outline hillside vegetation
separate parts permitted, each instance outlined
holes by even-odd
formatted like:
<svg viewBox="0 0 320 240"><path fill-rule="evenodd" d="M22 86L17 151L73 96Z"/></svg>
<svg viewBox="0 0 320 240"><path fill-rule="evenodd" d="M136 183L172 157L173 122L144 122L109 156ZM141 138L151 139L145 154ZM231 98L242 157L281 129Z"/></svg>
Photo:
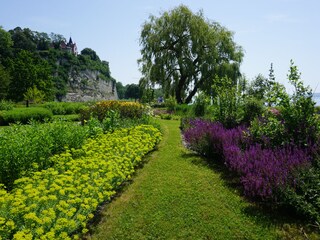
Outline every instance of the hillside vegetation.
<svg viewBox="0 0 320 240"><path fill-rule="evenodd" d="M13 100L11 101L34 100L39 95L41 100L49 101L56 99L60 100L67 94L69 77L79 74L79 72L87 70L99 72L98 78L107 81L116 82L110 75L109 63L100 59L94 50L87 48L83 49L78 55L76 45L70 38L68 43L65 37L59 34L38 32L27 28L16 27L15 29L7 31L0 27L0 99ZM80 82L84 87L87 83L85 80Z"/></svg>

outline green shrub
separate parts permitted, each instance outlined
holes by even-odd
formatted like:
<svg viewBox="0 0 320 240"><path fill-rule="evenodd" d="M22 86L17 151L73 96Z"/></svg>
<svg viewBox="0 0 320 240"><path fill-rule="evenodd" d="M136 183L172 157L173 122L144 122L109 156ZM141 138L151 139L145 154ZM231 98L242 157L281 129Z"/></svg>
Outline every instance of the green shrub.
<svg viewBox="0 0 320 240"><path fill-rule="evenodd" d="M261 116L264 111L264 106L262 101L255 98L246 98L244 102L243 109L243 119L242 121L247 124L248 124L255 118L259 116Z"/></svg>
<svg viewBox="0 0 320 240"><path fill-rule="evenodd" d="M80 121L80 117L79 114L72 114L68 115L55 115L51 118L54 120L60 120L58 121L62 120L61 121L73 122Z"/></svg>
<svg viewBox="0 0 320 240"><path fill-rule="evenodd" d="M124 128L129 128L144 124L147 125L152 125L156 128L160 130L160 126L159 123L155 122L150 116L146 115L144 115L140 118L120 118L120 116L118 112L111 110L106 114L106 116L101 122L99 119L92 117L87 121L86 122L87 127L88 125L89 131L89 136L94 137L98 136L103 133L113 132L117 129Z"/></svg>
<svg viewBox="0 0 320 240"><path fill-rule="evenodd" d="M208 106L210 102L209 101L208 97L203 93L200 93L195 100L194 105L193 103L193 107L194 115L197 117L203 117L205 115L207 106Z"/></svg>
<svg viewBox="0 0 320 240"><path fill-rule="evenodd" d="M268 111L263 116L259 118L255 118L251 123L249 130L249 135L253 142L261 144L264 147L268 147L275 148L273 147L283 146L287 144L289 140L288 137L287 132L279 116L275 115L272 111Z"/></svg>
<svg viewBox="0 0 320 240"><path fill-rule="evenodd" d="M2 99L0 102L0 110L9 110L13 109L14 105L14 104L13 102L9 100L10 101L4 100Z"/></svg>
<svg viewBox="0 0 320 240"><path fill-rule="evenodd" d="M176 110L175 114L181 116L188 116L192 114L192 110L193 106L192 105L184 104L179 104L176 106Z"/></svg>
<svg viewBox="0 0 320 240"><path fill-rule="evenodd" d="M176 101L175 97L170 96L170 97L165 100L165 106L166 106L168 111L173 112L177 111L176 110L177 105L177 101Z"/></svg>
<svg viewBox="0 0 320 240"><path fill-rule="evenodd" d="M320 160L318 159L314 162L314 166L310 168L305 168L299 171L295 177L296 181L295 188L289 187L283 191L285 202L286 204L292 207L299 213L310 218L316 222L320 223Z"/></svg>
<svg viewBox="0 0 320 240"><path fill-rule="evenodd" d="M289 96L279 84L273 84L273 88L268 93L269 98L268 105L274 106L277 108L270 109L269 114L260 120L261 126L252 126L250 130L255 139L268 137L271 146L275 147L279 145L289 144L293 144L304 147L310 145L317 144L319 135L319 124L318 117L315 113L315 103L312 98L312 91L309 86L305 87L303 83L300 79L300 75L296 66L294 66L291 60L291 65L289 70L288 79L295 89L292 95Z"/></svg>
<svg viewBox="0 0 320 240"><path fill-rule="evenodd" d="M49 161L49 157L54 154L59 153L65 150L65 147L76 148L80 148L87 136L87 128L81 126L77 124L59 121L51 123L41 124L35 122L31 122L31 125L13 125L9 127L1 129L0 134L0 183L4 184L10 189L14 181L14 180L30 172L30 170L41 170L51 166L51 162Z"/></svg>
<svg viewBox="0 0 320 240"><path fill-rule="evenodd" d="M46 108L50 110L51 110L54 115L64 115L75 114L79 114L80 112L86 105L85 103L73 102L48 102L42 105Z"/></svg>
<svg viewBox="0 0 320 240"><path fill-rule="evenodd" d="M33 107L31 108L17 108L10 110L1 112L0 119L0 124L3 125L8 125L12 123L19 123L26 124L30 122L31 120L42 121L42 122L47 119L51 119L53 113L49 110L41 107Z"/></svg>
<svg viewBox="0 0 320 240"><path fill-rule="evenodd" d="M161 119L170 120L172 119L172 114L161 114L160 117Z"/></svg>
<svg viewBox="0 0 320 240"><path fill-rule="evenodd" d="M243 117L242 106L242 99L241 90L230 78L226 77L219 79L217 76L216 80L217 84L213 87L214 99L214 103L215 107L213 112L214 114L213 116L214 120L221 122L224 126L228 128L232 128L238 125L241 121Z"/></svg>
<svg viewBox="0 0 320 240"><path fill-rule="evenodd" d="M147 114L147 110L148 110L145 106L139 103L133 102L116 101L112 100L113 101L102 101L95 104L89 107L87 107L81 110L80 114L80 118L83 125L85 120L89 120L92 117L96 118L100 121L102 122L106 117L108 112L111 111L115 111L119 113L120 114L120 118L139 118L143 117L143 115Z"/></svg>

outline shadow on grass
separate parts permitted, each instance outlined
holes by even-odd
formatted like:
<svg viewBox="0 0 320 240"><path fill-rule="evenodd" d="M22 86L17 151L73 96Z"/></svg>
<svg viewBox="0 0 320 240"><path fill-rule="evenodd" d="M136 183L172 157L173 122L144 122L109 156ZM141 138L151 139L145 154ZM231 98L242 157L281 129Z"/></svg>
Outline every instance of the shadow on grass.
<svg viewBox="0 0 320 240"><path fill-rule="evenodd" d="M152 155L153 152L157 151L159 146L157 144L154 149L149 152L145 155L144 156L141 162L135 166L135 171L131 175L131 179L123 182L118 186L114 189L115 193L110 199L103 202L98 206L96 211L94 213L93 212L94 216L90 221L89 220L86 227L87 227L89 231L85 234L81 234L81 232L74 232L81 235L81 239L91 239L91 235L96 231L96 227L105 219L107 219L105 214L104 213L109 206L111 202L116 200L116 199L121 197L122 195L134 181L137 175L139 175L139 171L143 169L145 165L147 165L151 159Z"/></svg>
<svg viewBox="0 0 320 240"><path fill-rule="evenodd" d="M320 226L311 223L301 216L295 213L294 209L285 206L278 203L267 201L263 201L256 199L250 199L244 196L243 192L243 188L237 175L226 167L221 159L222 158L214 157L208 158L201 156L194 152L190 152L182 151L181 157L186 160L197 166L206 167L210 169L219 175L223 182L223 185L231 191L239 195L249 203L246 207L242 208L241 212L259 225L265 227L276 227L281 230L280 237L282 239L320 239Z"/></svg>
<svg viewBox="0 0 320 240"><path fill-rule="evenodd" d="M234 190L238 190L242 193L242 188L239 179L239 177L232 172L228 170L226 166L224 165L222 160L218 157L215 157L207 158L198 154L194 152L182 152L181 157L184 159L188 160L193 164L199 166L206 167L219 174L225 185L226 186L230 189Z"/></svg>

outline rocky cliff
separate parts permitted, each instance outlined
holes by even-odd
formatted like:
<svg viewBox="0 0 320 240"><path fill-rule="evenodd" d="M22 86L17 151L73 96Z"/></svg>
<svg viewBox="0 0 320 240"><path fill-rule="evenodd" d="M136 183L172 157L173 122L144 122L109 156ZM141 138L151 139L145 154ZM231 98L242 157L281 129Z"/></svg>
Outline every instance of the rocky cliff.
<svg viewBox="0 0 320 240"><path fill-rule="evenodd" d="M67 91L66 95L62 99L62 101L79 102L87 101L106 100L117 100L118 97L114 80L106 80L102 74L98 71L90 70L85 70L81 71L75 71L70 73L68 82Z"/></svg>

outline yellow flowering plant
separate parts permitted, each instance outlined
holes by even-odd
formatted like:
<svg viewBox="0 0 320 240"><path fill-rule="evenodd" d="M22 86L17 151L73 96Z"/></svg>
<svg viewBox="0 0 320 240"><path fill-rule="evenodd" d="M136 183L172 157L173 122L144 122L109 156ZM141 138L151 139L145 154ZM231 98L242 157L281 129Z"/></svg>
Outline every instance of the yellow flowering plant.
<svg viewBox="0 0 320 240"><path fill-rule="evenodd" d="M148 110L145 106L139 103L135 102L117 101L113 100L110 100L106 101L102 101L98 102L90 107L83 109L80 113L80 118L82 123L84 124L85 120L89 120L91 116L97 118L101 121L104 119L109 111L115 111L119 113L121 118L140 118L144 115L142 114L147 114Z"/></svg>
<svg viewBox="0 0 320 240"><path fill-rule="evenodd" d="M116 130L112 133L103 134L94 139L88 139L81 149L67 149L64 153L52 156L53 167L34 173L28 177L21 178L15 181L13 190L8 192L0 185L0 239L70 239L76 233L85 233L87 223L92 217L98 206L112 197L120 185L131 177L135 170L135 166L141 162L143 156L154 148L161 138L161 134L158 129L148 125L142 125L133 128Z"/></svg>

